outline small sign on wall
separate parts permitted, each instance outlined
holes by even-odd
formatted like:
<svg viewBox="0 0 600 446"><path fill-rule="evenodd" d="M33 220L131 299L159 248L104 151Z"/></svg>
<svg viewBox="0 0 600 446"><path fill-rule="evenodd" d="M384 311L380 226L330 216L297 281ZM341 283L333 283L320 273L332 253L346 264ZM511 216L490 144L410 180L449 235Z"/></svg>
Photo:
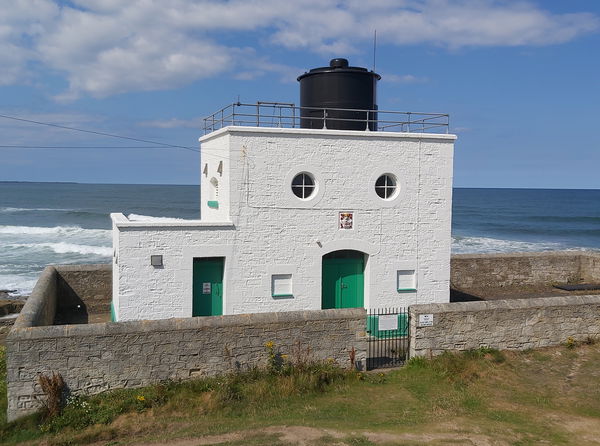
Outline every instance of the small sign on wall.
<svg viewBox="0 0 600 446"><path fill-rule="evenodd" d="M352 230L353 228L354 219L353 212L341 212L339 213L339 217L338 228L341 230Z"/></svg>
<svg viewBox="0 0 600 446"><path fill-rule="evenodd" d="M418 320L418 326L420 327L433 326L433 314L420 314Z"/></svg>
<svg viewBox="0 0 600 446"><path fill-rule="evenodd" d="M209 282L205 282L203 283L202 292L204 294L211 294L211 283Z"/></svg>
<svg viewBox="0 0 600 446"><path fill-rule="evenodd" d="M391 330L398 330L398 315L394 314L395 315L380 315L378 319L378 331Z"/></svg>

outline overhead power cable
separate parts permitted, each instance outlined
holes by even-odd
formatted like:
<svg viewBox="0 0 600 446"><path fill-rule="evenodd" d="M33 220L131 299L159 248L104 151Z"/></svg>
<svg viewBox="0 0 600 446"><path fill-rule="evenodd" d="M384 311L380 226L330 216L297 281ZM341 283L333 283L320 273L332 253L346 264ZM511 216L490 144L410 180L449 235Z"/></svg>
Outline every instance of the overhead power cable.
<svg viewBox="0 0 600 446"><path fill-rule="evenodd" d="M200 150L191 147L166 143L143 139L124 136L103 132L83 129L56 124L11 116L0 114L0 118L40 125L85 133L109 137L122 139L139 142L153 144L166 147L178 148L196 152L200 152Z"/></svg>
<svg viewBox="0 0 600 446"><path fill-rule="evenodd" d="M158 149L168 149L171 147L153 146L68 146L64 145L56 146L32 145L0 145L0 148L9 148L32 149L131 149L140 148L147 149L151 148Z"/></svg>

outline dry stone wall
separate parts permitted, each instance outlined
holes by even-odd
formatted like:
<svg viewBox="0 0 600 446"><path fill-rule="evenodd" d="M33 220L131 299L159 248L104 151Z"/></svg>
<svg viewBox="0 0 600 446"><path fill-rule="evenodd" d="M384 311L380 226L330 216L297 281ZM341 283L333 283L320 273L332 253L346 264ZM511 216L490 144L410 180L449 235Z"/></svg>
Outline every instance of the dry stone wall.
<svg viewBox="0 0 600 446"><path fill-rule="evenodd" d="M272 340L277 351L292 357L298 348L310 348L314 359L324 360L331 358L343 366L348 366L350 349L355 348L358 365L363 365L366 357L366 340L364 331L365 311L361 309L345 309L298 312L272 313L113 323L14 328L6 340L8 371L8 419L12 420L36 410L43 395L37 383L37 375L57 372L62 375L70 392L77 394L93 394L112 389L138 387L169 379L176 380L215 375L265 364L267 359L265 344Z"/></svg>
<svg viewBox="0 0 600 446"><path fill-rule="evenodd" d="M588 337L600 338L600 296L595 296L571 296L485 302L415 305L410 307L411 356L425 356L436 355L446 351L456 351L488 347L504 350L520 350L560 345L570 337L576 340L584 340Z"/></svg>

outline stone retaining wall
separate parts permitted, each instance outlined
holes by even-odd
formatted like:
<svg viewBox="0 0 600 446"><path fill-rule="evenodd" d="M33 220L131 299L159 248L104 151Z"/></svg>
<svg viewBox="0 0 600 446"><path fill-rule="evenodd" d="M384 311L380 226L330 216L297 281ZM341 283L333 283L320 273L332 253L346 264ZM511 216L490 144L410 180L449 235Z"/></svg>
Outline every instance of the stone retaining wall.
<svg viewBox="0 0 600 446"><path fill-rule="evenodd" d="M498 287L532 285L575 282L581 280L592 282L600 281L600 254L576 251L560 251L556 252L522 253L496 254L473 254L453 255L451 261L451 286L456 289L481 288L494 288Z"/></svg>
<svg viewBox="0 0 600 446"><path fill-rule="evenodd" d="M560 345L570 337L576 340L584 340L588 337L598 338L600 334L600 296L592 296L588 295L485 302L415 305L410 307L410 357L436 355L446 351L454 351L474 349L484 346L504 350L520 350ZM423 315L433 320L433 326L420 326Z"/></svg>
<svg viewBox="0 0 600 446"><path fill-rule="evenodd" d="M8 419L12 420L37 410L43 395L37 383L38 374L61 373L70 391L79 394L94 394L110 389L138 387L168 379L183 379L220 374L266 364L267 357L265 343L273 341L278 352L292 356L297 346L310 347L314 359L324 360L331 358L344 367L349 365L349 352L354 346L359 367L363 366L366 356L365 309L342 309L258 314L79 325L29 327L22 321L11 331L6 341L7 357Z"/></svg>

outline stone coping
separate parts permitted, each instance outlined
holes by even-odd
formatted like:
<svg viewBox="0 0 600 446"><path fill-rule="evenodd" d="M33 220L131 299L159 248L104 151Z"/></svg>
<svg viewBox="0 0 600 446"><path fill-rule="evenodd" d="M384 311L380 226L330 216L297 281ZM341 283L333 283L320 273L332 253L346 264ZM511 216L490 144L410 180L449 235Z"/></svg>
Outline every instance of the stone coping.
<svg viewBox="0 0 600 446"><path fill-rule="evenodd" d="M435 304L417 304L410 307L411 312L420 314L427 313L470 312L487 311L496 309L501 310L517 310L521 309L551 307L567 306L591 304L600 304L600 295L571 295L569 296L547 297L503 300L462 302Z"/></svg>
<svg viewBox="0 0 600 446"><path fill-rule="evenodd" d="M179 330L194 330L220 327L261 325L303 321L324 321L355 318L366 318L366 309L339 309L262 313L242 314L218 316L133 321L100 323L80 325L32 326L21 326L13 328L7 338L8 343L14 339L22 340L29 339L40 339L62 337L96 336L137 333L152 333Z"/></svg>
<svg viewBox="0 0 600 446"><path fill-rule="evenodd" d="M102 263L100 264L83 264L61 265L52 265L58 273L65 272L91 271L112 271L112 263Z"/></svg>

